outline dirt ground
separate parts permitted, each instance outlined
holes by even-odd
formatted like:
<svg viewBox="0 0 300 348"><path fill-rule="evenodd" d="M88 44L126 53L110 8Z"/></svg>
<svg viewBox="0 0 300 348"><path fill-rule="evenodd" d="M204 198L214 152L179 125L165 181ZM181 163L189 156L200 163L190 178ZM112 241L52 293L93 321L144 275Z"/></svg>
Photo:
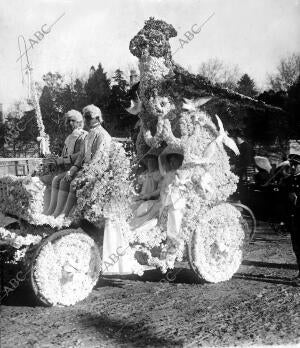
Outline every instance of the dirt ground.
<svg viewBox="0 0 300 348"><path fill-rule="evenodd" d="M253 243L245 254L244 261L237 274L229 281L217 284L197 283L187 264L183 263L178 265L176 279L172 283L165 281L159 271L150 270L141 278L132 276L122 277L108 277L101 279L92 293L86 300L72 307L57 307L47 308L35 305L25 282L5 298L1 310L1 347L159 347L235 346L273 344L300 344L300 288L294 287L288 279L296 274L296 264L288 235L274 232L269 225L263 224L259 228Z"/></svg>

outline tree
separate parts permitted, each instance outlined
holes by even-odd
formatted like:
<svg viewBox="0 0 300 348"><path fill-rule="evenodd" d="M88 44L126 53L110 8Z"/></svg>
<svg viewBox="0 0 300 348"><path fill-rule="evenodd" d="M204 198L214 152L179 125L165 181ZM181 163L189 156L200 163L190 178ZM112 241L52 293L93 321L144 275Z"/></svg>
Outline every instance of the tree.
<svg viewBox="0 0 300 348"><path fill-rule="evenodd" d="M108 107L110 95L111 95L110 85L110 81L107 77L107 73L105 73L100 62L97 69L91 66L90 74L88 80L85 85L85 90L87 94L89 104L93 104L99 107L104 110Z"/></svg>
<svg viewBox="0 0 300 348"><path fill-rule="evenodd" d="M285 108L285 105L287 101L287 96L288 98L287 92L281 91L276 92L273 90L268 90L270 91L265 91L257 96L257 100L262 101L267 104L275 106L282 108Z"/></svg>
<svg viewBox="0 0 300 348"><path fill-rule="evenodd" d="M299 75L295 83L289 88L288 93L288 99L286 108L290 117L290 138L295 139L300 139L300 122L299 118L300 110L300 75Z"/></svg>
<svg viewBox="0 0 300 348"><path fill-rule="evenodd" d="M257 92L255 89L255 84L254 80L250 78L248 74L244 74L238 82L237 85L237 92L250 97L254 97L257 93Z"/></svg>
<svg viewBox="0 0 300 348"><path fill-rule="evenodd" d="M88 104L88 97L86 93L86 91L84 87L84 81L78 78L77 78L73 86L74 100L74 106L73 108L80 111Z"/></svg>
<svg viewBox="0 0 300 348"><path fill-rule="evenodd" d="M88 101L88 97L86 93L83 80L72 76L66 81L67 78L58 73L52 73L50 72L42 77L44 82L45 82L40 99L40 105L45 128L50 137L50 144L51 152L59 154L62 148L65 139L67 135L64 125L64 114L71 109L81 111L83 107L87 105Z"/></svg>
<svg viewBox="0 0 300 348"><path fill-rule="evenodd" d="M113 81L112 86L112 90L115 86L116 87L115 90L123 97L126 93L129 85L125 78L124 79L124 74L122 70L118 69L117 69L114 74L112 78Z"/></svg>
<svg viewBox="0 0 300 348"><path fill-rule="evenodd" d="M237 83L239 75L240 75L238 65L230 65L226 64L218 58L212 58L207 61L202 63L201 64L198 71L200 75L206 78L214 84L218 84L225 88L234 89L237 87Z"/></svg>
<svg viewBox="0 0 300 348"><path fill-rule="evenodd" d="M124 100L126 100L128 90L129 86L128 81L124 77L124 72L117 68L112 78L111 96L108 110L109 118L106 123L107 128L109 132L113 135L122 137L126 136L130 136L131 131L137 121L136 117L129 115L126 111L124 107Z"/></svg>
<svg viewBox="0 0 300 348"><path fill-rule="evenodd" d="M38 129L36 119L35 110L27 103L23 101L17 101L11 106L4 123L1 128L1 140L0 144L1 148L1 153L3 156L14 157L21 157L26 156L28 152L32 155L38 155L38 143L37 139L38 135Z"/></svg>
<svg viewBox="0 0 300 348"><path fill-rule="evenodd" d="M19 132L17 129L18 119L10 112L6 115L6 120L4 126L4 132L3 130L4 136L4 145L3 143L4 148L4 152L5 156L12 157L17 157L18 155L18 149L19 151L21 145L19 137Z"/></svg>
<svg viewBox="0 0 300 348"><path fill-rule="evenodd" d="M268 75L268 81L269 87L275 91L279 91L282 90L287 91L296 81L300 73L300 54L293 53L291 55L281 59L277 67L277 71L273 74Z"/></svg>
<svg viewBox="0 0 300 348"><path fill-rule="evenodd" d="M65 93L64 86L65 88L63 76L58 73L52 73L50 72L43 76L43 81L45 82L39 102L44 123L46 132L50 137L50 148L52 153L59 154L63 145L66 134L64 127L64 122L63 115L67 110L69 106L69 101L66 102L66 96L62 96Z"/></svg>
<svg viewBox="0 0 300 348"><path fill-rule="evenodd" d="M0 123L0 157L4 157L4 153L5 137L5 125L4 123Z"/></svg>

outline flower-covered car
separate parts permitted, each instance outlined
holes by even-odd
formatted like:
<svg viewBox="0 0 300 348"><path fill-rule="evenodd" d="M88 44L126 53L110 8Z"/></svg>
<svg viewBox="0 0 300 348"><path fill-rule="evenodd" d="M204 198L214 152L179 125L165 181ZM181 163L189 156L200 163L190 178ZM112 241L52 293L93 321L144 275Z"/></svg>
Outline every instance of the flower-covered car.
<svg viewBox="0 0 300 348"><path fill-rule="evenodd" d="M162 178L159 194L139 205L134 204L132 160L126 153L122 145L112 141L111 149L96 163L84 167L76 181L77 194L77 205L69 219L61 219L43 215L43 185L38 177L25 177L5 176L0 179L0 211L7 216L1 220L13 216L18 219L4 223L0 231L0 237L18 250L18 256L30 270L32 286L37 296L48 305L70 305L86 297L96 283L102 268L103 227L108 224L120 232L130 247L126 251L139 260L138 256L143 255L143 262L161 269L163 273L172 268L187 255L190 264L199 279L214 283L230 279L240 266L248 230L239 210L226 200L236 189L237 177L231 172L226 147L237 154L238 150L234 142L227 136L220 118L209 114L201 107L211 98L206 95L195 97L179 87L185 82L178 77L181 70L172 60L169 38L176 36L176 30L168 23L150 18L140 32L131 40L130 50L139 59L140 79L138 108L141 126L136 146L137 162L154 151L157 157ZM180 166L169 169L171 154L181 156ZM131 271L142 274L143 268L137 267Z"/></svg>

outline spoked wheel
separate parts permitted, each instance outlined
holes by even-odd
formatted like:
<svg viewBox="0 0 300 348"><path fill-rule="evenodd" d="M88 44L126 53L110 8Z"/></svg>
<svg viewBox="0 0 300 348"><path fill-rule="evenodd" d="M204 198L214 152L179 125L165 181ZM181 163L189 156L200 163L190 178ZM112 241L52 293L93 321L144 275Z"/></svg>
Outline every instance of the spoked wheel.
<svg viewBox="0 0 300 348"><path fill-rule="evenodd" d="M239 203L230 203L239 210L241 214L244 221L243 222L245 225L245 244L247 245L253 240L256 230L257 223L254 214L251 209L247 206L243 204Z"/></svg>
<svg viewBox="0 0 300 348"><path fill-rule="evenodd" d="M230 279L238 269L242 261L242 257L245 234L243 225L241 221L241 215L237 208L228 203L223 203L214 207L207 212L203 218L200 225L196 227L195 231L192 233L188 248L188 256L191 267L197 276L202 280L215 283Z"/></svg>
<svg viewBox="0 0 300 348"><path fill-rule="evenodd" d="M101 258L99 249L95 241L88 235L81 230L69 229L57 232L46 238L37 249L33 256L31 266L31 284L35 294L40 301L49 306L56 305L72 305L86 298L92 290L98 280L101 270Z"/></svg>

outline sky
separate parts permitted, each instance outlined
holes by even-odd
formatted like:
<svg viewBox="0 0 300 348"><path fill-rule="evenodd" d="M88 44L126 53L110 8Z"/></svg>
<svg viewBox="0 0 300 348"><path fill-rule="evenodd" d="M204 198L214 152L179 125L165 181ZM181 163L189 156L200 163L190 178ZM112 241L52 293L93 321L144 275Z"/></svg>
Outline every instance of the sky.
<svg viewBox="0 0 300 348"><path fill-rule="evenodd" d="M6 107L15 100L26 97L26 86L22 85L20 61L16 62L19 56L18 47L18 36L23 35L29 48L31 39L35 41L28 53L32 66L35 80L40 81L43 74L57 71L64 74L88 74L90 67L100 62L109 76L118 68L128 71L130 66L137 66L137 58L131 55L128 47L131 39L143 26L145 20L152 16L172 24L178 32L178 36L170 40L173 53L181 46L179 39L187 40L185 33L197 28L213 14L197 35L174 54L174 60L184 67L195 73L201 63L216 57L229 64L238 65L241 71L249 74L255 81L259 88L264 88L267 74L275 71L280 59L292 53L300 51L300 0L83 0L0 0L0 102ZM45 33L39 40L35 37L35 33L43 29Z"/></svg>

